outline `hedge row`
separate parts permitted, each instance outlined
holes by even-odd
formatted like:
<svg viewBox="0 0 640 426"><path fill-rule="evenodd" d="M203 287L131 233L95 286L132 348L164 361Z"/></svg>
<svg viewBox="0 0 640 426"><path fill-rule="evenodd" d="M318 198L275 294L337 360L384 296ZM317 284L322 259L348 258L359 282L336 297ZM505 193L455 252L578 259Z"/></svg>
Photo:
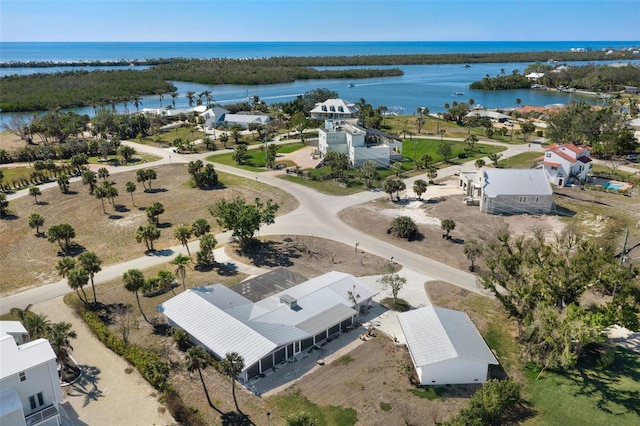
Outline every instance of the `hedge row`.
<svg viewBox="0 0 640 426"><path fill-rule="evenodd" d="M146 380L159 390L166 390L169 373L169 366L161 360L157 353L124 342L124 340L114 335L95 312L84 309L80 312L82 318L96 337L107 347L117 354L123 357L135 367Z"/></svg>

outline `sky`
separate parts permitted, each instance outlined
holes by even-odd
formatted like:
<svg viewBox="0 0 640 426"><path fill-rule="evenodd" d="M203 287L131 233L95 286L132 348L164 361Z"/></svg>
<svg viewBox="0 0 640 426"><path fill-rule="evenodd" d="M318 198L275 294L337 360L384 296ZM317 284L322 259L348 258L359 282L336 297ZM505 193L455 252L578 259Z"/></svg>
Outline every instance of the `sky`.
<svg viewBox="0 0 640 426"><path fill-rule="evenodd" d="M423 0L419 1L393 0L121 0L0 0L0 41L326 41L640 41L640 0L600 0L596 1L564 0Z"/></svg>

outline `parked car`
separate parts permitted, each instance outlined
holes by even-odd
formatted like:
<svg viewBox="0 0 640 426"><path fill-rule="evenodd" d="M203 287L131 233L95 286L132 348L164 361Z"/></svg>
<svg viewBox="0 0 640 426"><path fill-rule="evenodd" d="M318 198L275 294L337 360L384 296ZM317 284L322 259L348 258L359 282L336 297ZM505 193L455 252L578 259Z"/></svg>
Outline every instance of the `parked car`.
<svg viewBox="0 0 640 426"><path fill-rule="evenodd" d="M627 155L626 159L631 162L638 162L638 154L631 154Z"/></svg>

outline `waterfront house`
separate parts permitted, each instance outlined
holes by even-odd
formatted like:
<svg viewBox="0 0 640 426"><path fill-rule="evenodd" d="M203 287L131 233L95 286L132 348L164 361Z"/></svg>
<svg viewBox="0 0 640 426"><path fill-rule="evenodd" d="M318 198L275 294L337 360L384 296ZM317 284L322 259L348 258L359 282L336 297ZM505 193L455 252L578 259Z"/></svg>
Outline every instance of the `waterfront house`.
<svg viewBox="0 0 640 426"><path fill-rule="evenodd" d="M199 115L204 121L204 128L210 129L219 126L224 120L225 115L229 113L229 111L223 108L215 106L215 107L209 108L199 114Z"/></svg>
<svg viewBox="0 0 640 426"><path fill-rule="evenodd" d="M316 104L314 108L310 112L310 117L315 120L338 119L350 119L358 117L358 110L353 103L340 99L329 99L321 103Z"/></svg>
<svg viewBox="0 0 640 426"><path fill-rule="evenodd" d="M366 129L357 125L356 119L348 120L334 120L326 119L323 127L319 129L318 144L318 149L323 158L329 151L346 154L352 167L361 167L365 161L374 161L378 167L389 167L392 160L401 160L402 143L398 138L373 129Z"/></svg>

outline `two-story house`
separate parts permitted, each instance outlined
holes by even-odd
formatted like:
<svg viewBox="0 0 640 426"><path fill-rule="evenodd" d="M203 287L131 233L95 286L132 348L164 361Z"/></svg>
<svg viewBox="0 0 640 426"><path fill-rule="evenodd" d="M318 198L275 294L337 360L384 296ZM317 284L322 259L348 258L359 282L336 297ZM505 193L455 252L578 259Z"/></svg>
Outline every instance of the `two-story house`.
<svg viewBox="0 0 640 426"><path fill-rule="evenodd" d="M63 399L57 369L56 356L49 342L45 339L39 339L19 345L10 334L0 335L0 425L24 426L28 425L49 426L62 425L59 406Z"/></svg>
<svg viewBox="0 0 640 426"><path fill-rule="evenodd" d="M573 183L583 183L587 181L587 177L591 169L591 164L590 151L588 147L584 146L579 147L573 144L552 144L545 148L545 152L543 157L541 165L547 176L550 183L560 186L566 186Z"/></svg>
<svg viewBox="0 0 640 426"><path fill-rule="evenodd" d="M310 112L310 117L315 120L338 119L348 119L357 118L358 114L358 110L353 103L340 99L329 99L321 103L316 104L314 108Z"/></svg>
<svg viewBox="0 0 640 426"><path fill-rule="evenodd" d="M365 161L374 161L378 167L389 167L391 160L401 159L402 144L398 139L378 131L373 134L369 130L355 124L356 120L325 120L325 126L319 129L318 149L323 158L329 151L346 154L352 167L361 167Z"/></svg>

